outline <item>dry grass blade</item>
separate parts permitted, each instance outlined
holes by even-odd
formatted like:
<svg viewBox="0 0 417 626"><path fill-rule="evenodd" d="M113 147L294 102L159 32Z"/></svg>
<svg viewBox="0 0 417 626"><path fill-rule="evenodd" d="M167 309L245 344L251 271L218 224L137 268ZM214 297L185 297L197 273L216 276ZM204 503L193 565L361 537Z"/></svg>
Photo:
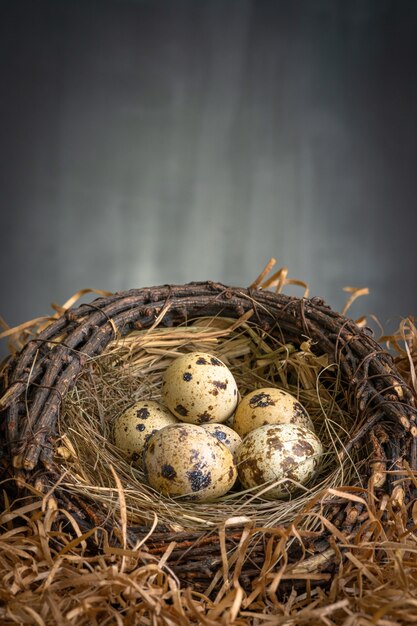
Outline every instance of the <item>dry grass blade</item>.
<svg viewBox="0 0 417 626"><path fill-rule="evenodd" d="M355 300L359 297L369 294L369 288L344 287L343 290L351 294L348 298L342 310L342 314L345 315Z"/></svg>
<svg viewBox="0 0 417 626"><path fill-rule="evenodd" d="M417 328L413 317L402 319L396 332L391 335L386 335L381 337L380 342L386 344L389 349L391 349L395 356L395 362L398 369L401 374L417 395Z"/></svg>

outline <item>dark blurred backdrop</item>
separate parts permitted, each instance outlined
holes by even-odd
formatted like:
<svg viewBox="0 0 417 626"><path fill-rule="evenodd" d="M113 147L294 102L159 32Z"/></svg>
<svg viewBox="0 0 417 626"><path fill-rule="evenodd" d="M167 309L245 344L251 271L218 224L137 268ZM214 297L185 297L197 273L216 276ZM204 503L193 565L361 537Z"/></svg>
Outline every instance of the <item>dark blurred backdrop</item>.
<svg viewBox="0 0 417 626"><path fill-rule="evenodd" d="M339 309L346 298L342 286L368 286L372 293L353 307L352 313L375 313L383 322L417 312L416 234L417 230L417 0L9 0L0 1L0 100L1 294L0 315L13 325L49 311L50 302L61 303L79 288L92 287L113 291L164 283L209 279L247 287L272 255L289 268L290 276L309 282L313 294L322 296Z"/></svg>

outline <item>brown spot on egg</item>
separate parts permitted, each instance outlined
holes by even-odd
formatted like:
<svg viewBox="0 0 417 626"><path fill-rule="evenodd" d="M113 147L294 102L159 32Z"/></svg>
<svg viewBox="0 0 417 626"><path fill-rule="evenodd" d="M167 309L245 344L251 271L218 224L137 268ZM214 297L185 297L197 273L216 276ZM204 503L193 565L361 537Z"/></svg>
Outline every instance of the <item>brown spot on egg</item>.
<svg viewBox="0 0 417 626"><path fill-rule="evenodd" d="M295 418L305 418L307 415L307 413L303 406L302 406L300 402L296 401L293 406L294 414Z"/></svg>
<svg viewBox="0 0 417 626"><path fill-rule="evenodd" d="M288 471L292 470L296 464L296 463L293 457L289 456L287 457L285 457L282 462L282 466L286 474L288 473Z"/></svg>
<svg viewBox="0 0 417 626"><path fill-rule="evenodd" d="M280 437L276 435L270 435L267 440L267 443L270 448L277 450L282 450L284 447L281 437Z"/></svg>
<svg viewBox="0 0 417 626"><path fill-rule="evenodd" d="M185 372L183 375L183 380L186 382L188 382L192 380L192 374L189 372Z"/></svg>
<svg viewBox="0 0 417 626"><path fill-rule="evenodd" d="M179 429L179 442L181 442L187 439L188 435L188 432L186 428L183 427Z"/></svg>
<svg viewBox="0 0 417 626"><path fill-rule="evenodd" d="M194 492L199 491L208 487L211 483L211 472L204 473L200 468L195 470L189 471L186 473L192 490Z"/></svg>
<svg viewBox="0 0 417 626"><path fill-rule="evenodd" d="M175 470L172 466L168 464L164 464L161 469L161 473L162 477L167 479L169 480L173 480L177 475L176 471Z"/></svg>
<svg viewBox="0 0 417 626"><path fill-rule="evenodd" d="M199 456L199 454L198 450L192 449L191 452L190 458L190 462L193 462L197 460Z"/></svg>
<svg viewBox="0 0 417 626"><path fill-rule="evenodd" d="M296 427L296 431L298 435L300 438L304 438L306 434L305 428L299 426L299 425L297 426Z"/></svg>
<svg viewBox="0 0 417 626"><path fill-rule="evenodd" d="M250 457L243 460L240 465L239 469L242 474L250 473L255 484L259 485L265 482L263 472L259 466L256 458Z"/></svg>
<svg viewBox="0 0 417 626"><path fill-rule="evenodd" d="M298 477L291 469L285 470L287 469L283 468L286 476L286 478L293 480L298 482ZM288 487L290 487L289 485Z"/></svg>
<svg viewBox="0 0 417 626"><path fill-rule="evenodd" d="M150 414L148 409L144 407L143 407L136 412L136 416L140 419L147 420Z"/></svg>
<svg viewBox="0 0 417 626"><path fill-rule="evenodd" d="M144 431L146 427L145 428L145 424L141 423L140 423L136 425L136 430L141 431L139 432L143 432Z"/></svg>
<svg viewBox="0 0 417 626"><path fill-rule="evenodd" d="M250 398L249 404L252 408L259 407L263 408L264 407L270 406L274 406L275 402L268 393L262 392L258 393L260 394L256 394Z"/></svg>
<svg viewBox="0 0 417 626"><path fill-rule="evenodd" d="M200 424L210 422L212 418L211 414L209 412L205 411L205 412L198 414L198 421Z"/></svg>
<svg viewBox="0 0 417 626"><path fill-rule="evenodd" d="M210 363L215 366L222 366L223 364L220 360L215 357L211 357L210 359Z"/></svg>
<svg viewBox="0 0 417 626"><path fill-rule="evenodd" d="M207 360L203 357L198 357L196 361L196 364L201 365L205 365L207 364Z"/></svg>
<svg viewBox="0 0 417 626"><path fill-rule="evenodd" d="M218 389L226 390L227 386L228 381L224 382L220 381L212 381L212 384Z"/></svg>
<svg viewBox="0 0 417 626"><path fill-rule="evenodd" d="M314 454L314 449L312 445L307 441L303 439L299 438L301 439L297 442L292 444L292 452L298 456L310 456Z"/></svg>
<svg viewBox="0 0 417 626"><path fill-rule="evenodd" d="M182 416L185 417L188 415L188 410L183 405L179 404L175 407L175 411Z"/></svg>

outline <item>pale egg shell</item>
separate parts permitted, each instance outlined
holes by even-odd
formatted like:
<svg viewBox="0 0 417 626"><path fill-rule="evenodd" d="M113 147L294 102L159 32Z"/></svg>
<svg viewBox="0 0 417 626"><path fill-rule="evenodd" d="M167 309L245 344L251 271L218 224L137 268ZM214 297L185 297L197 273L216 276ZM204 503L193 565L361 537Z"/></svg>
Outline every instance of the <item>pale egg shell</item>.
<svg viewBox="0 0 417 626"><path fill-rule="evenodd" d="M208 424L203 424L202 427L224 444L231 450L233 456L242 442L242 438L238 434L237 432L223 423L210 423Z"/></svg>
<svg viewBox="0 0 417 626"><path fill-rule="evenodd" d="M178 496L184 496L196 501L205 502L219 498L229 491L237 479L237 470L230 450L201 426L184 423L166 427L154 434L149 440L144 452L144 471L150 486L162 494L173 497Z"/></svg>
<svg viewBox="0 0 417 626"><path fill-rule="evenodd" d="M163 401L166 405L181 421L195 424L199 424L215 422L222 423L234 412L238 401L238 393L236 381L228 367L218 357L202 352L195 352L182 355L176 359L169 365L164 373L162 385L162 393Z"/></svg>
<svg viewBox="0 0 417 626"><path fill-rule="evenodd" d="M153 433L166 426L178 423L177 419L166 407L155 401L148 400L137 402L116 418L113 424L113 441L116 446L125 452L129 459L137 466L141 467L141 462L143 449L147 441Z"/></svg>
<svg viewBox="0 0 417 626"><path fill-rule="evenodd" d="M301 426L290 424L280 424L262 426L250 432L244 439L236 454L236 460L239 478L245 489L283 481L266 492L262 497L273 498L285 498L298 489L296 483L304 485L312 478L317 471L320 464L324 448L315 433Z"/></svg>
<svg viewBox="0 0 417 626"><path fill-rule="evenodd" d="M255 390L244 396L239 403L234 416L233 423L233 427L240 436L243 437L254 429L264 425L270 424L291 423L300 425L314 431L314 426L309 415L304 407L296 398L286 391L276 388L263 388Z"/></svg>

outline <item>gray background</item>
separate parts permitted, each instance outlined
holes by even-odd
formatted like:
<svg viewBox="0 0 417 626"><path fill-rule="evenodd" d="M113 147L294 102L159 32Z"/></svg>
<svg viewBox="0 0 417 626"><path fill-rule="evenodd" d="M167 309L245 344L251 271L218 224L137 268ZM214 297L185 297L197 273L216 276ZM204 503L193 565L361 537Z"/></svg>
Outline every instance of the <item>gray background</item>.
<svg viewBox="0 0 417 626"><path fill-rule="evenodd" d="M61 303L79 288L92 287L113 291L164 283L209 279L246 287L272 256L289 268L290 276L308 281L313 295L321 295L336 309L346 301L342 286L369 286L372 295L354 305L351 314L374 313L384 322L417 312L416 232L417 158L417 2L413 0L224 0L140 1L0 1L0 85L1 297L0 314L13 325L50 311L50 302Z"/></svg>

